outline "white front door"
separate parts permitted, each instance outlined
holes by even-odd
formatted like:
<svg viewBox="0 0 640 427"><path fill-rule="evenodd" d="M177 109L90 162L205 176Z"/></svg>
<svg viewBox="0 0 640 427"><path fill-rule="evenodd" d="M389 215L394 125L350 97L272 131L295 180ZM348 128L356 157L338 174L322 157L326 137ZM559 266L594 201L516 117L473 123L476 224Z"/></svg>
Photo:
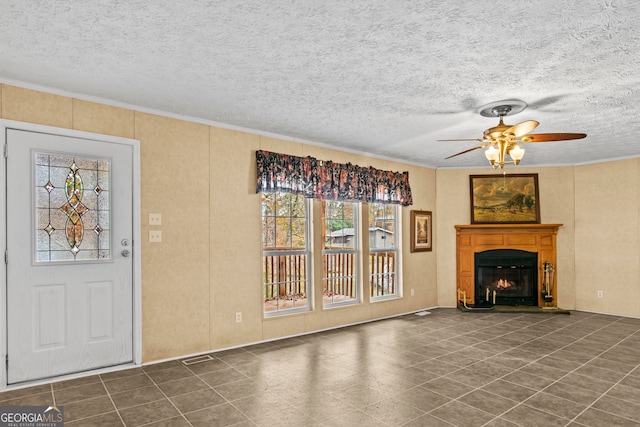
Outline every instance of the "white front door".
<svg viewBox="0 0 640 427"><path fill-rule="evenodd" d="M131 362L133 358L133 264L132 260L133 176L133 149L131 145L16 129L6 129L7 155L6 179L7 187L7 351L8 357L7 382L11 384Z"/></svg>

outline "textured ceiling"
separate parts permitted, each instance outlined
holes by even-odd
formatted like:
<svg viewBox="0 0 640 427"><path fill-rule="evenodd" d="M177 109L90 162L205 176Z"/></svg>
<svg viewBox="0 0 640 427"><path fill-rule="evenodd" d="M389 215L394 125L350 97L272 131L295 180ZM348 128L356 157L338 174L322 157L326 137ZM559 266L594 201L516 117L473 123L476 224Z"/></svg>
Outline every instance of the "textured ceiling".
<svg viewBox="0 0 640 427"><path fill-rule="evenodd" d="M481 137L483 130L497 124L497 119L479 116L478 109L487 103L514 98L530 104L523 112L506 118L509 125L533 118L541 123L535 132L587 132L584 140L525 145L524 165L581 164L610 158L640 157L640 3L636 0L515 0L500 2L481 0L438 1L384 0L247 0L243 1L87 0L0 0L0 81L48 88L282 136L301 141L333 146L432 167L489 166L480 150L445 161L447 156L474 146L473 142L437 142L441 139Z"/></svg>

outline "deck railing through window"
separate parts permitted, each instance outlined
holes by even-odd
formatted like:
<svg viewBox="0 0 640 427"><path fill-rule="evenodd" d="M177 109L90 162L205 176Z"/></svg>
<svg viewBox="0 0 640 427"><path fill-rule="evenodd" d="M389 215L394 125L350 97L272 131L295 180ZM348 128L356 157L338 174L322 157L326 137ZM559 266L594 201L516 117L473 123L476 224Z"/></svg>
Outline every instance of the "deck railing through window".
<svg viewBox="0 0 640 427"><path fill-rule="evenodd" d="M325 299L325 303L342 303L355 301L357 297L357 276L356 253L350 252L336 253L323 253L323 269L322 273L323 287L323 296Z"/></svg>
<svg viewBox="0 0 640 427"><path fill-rule="evenodd" d="M289 253L280 255L264 255L263 260L264 310L267 312L306 306L306 302L297 302L307 298L307 288L306 284L307 270L306 264L307 264L306 254Z"/></svg>
<svg viewBox="0 0 640 427"><path fill-rule="evenodd" d="M305 306L306 302L299 301L308 297L306 282L307 277L306 254L301 254L290 253L281 255L264 255L263 260L263 275L265 312L271 312ZM332 253L323 255L323 293L325 297L330 294L339 295L345 300L357 298L357 283L355 254L347 253ZM396 252L374 252L369 254L370 290L371 297L379 297L397 294Z"/></svg>
<svg viewBox="0 0 640 427"><path fill-rule="evenodd" d="M371 297L380 297L388 295L396 295L397 280L395 252L373 252L369 254L370 284Z"/></svg>

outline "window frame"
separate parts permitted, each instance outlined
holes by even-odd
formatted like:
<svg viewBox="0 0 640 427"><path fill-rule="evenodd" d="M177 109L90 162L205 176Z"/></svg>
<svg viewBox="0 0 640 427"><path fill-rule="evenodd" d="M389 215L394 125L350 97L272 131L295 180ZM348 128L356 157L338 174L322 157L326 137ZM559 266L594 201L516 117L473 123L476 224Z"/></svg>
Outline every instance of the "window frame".
<svg viewBox="0 0 640 427"><path fill-rule="evenodd" d="M368 224L368 235L367 239L369 248L368 255L368 259L369 267L367 281L369 286L368 290L370 298L370 302L375 302L400 298L402 295L401 271L400 273L401 264L400 260L401 252L401 236L402 234L400 217L401 211L397 204L370 203L368 207L368 223L371 224L374 219L371 217L373 208L377 205L384 207L389 206L393 207L394 246L391 248L374 248L371 244L371 230L372 226ZM389 273L372 271L372 255L382 254L380 253L393 253L393 272ZM374 282L380 281L376 278L382 277L383 284L387 274L393 277L395 284L393 293L379 295L374 293ZM387 221L386 215L382 220Z"/></svg>
<svg viewBox="0 0 640 427"><path fill-rule="evenodd" d="M263 196L276 194L280 196L297 197L302 198L304 203L305 227L304 226L305 240L305 249L277 249L265 250L264 237L264 226L265 222L264 207L264 201L261 202L262 240L262 290L263 302L262 306L263 316L266 318L276 317L296 313L311 311L313 298L312 262L311 243L312 236L311 229L311 200L301 195L296 195L284 192L276 192L272 193L262 193ZM297 255L304 255L304 282L306 297L306 302L304 306L283 309L277 308L272 311L266 311L266 291L267 286L278 286L296 283L291 281L279 282L266 282L267 275L265 269L266 262L265 257L283 256L288 257ZM274 214L273 219L282 218Z"/></svg>
<svg viewBox="0 0 640 427"><path fill-rule="evenodd" d="M320 213L321 211L321 217L320 221L321 225L322 247L321 251L322 257L322 263L321 280L323 292L323 309L354 305L361 302L361 269L360 265L361 255L360 244L361 240L360 219L360 213L362 205L360 202L328 200L321 200ZM353 228L354 232L352 248L345 248L343 244L342 249L326 249L326 233L327 229L326 224L326 205L333 202L337 202L345 204L351 204L353 212ZM351 255L353 258L353 272L349 275L333 276L332 279L339 279L352 278L353 282L353 289L355 294L352 299L341 301L333 301L334 294L331 296L332 301L328 303L325 302L324 290L328 287L329 277L325 277L325 256L332 255L339 255L342 254ZM346 219L343 215L341 219Z"/></svg>

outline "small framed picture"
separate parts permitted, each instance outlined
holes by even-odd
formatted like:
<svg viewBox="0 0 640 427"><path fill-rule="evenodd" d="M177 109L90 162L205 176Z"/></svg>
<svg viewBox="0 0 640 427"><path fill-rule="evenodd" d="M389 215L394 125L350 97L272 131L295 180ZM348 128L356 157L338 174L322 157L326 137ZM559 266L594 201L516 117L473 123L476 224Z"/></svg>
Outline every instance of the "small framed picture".
<svg viewBox="0 0 640 427"><path fill-rule="evenodd" d="M433 244L432 233L432 211L423 211L411 210L411 252L415 252L432 251Z"/></svg>

